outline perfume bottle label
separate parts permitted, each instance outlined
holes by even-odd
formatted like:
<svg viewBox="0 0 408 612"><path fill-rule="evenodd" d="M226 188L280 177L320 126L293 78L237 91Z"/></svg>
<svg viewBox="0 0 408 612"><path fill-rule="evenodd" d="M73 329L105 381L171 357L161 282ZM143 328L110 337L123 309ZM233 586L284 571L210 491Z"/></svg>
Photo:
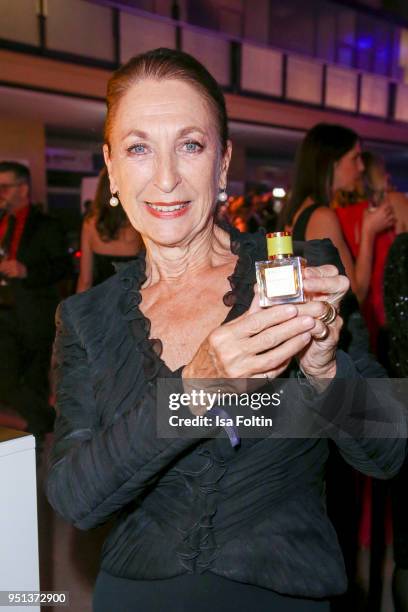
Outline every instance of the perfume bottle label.
<svg viewBox="0 0 408 612"><path fill-rule="evenodd" d="M295 280L295 272L293 264L278 266L277 267L265 268L264 273L265 271L266 294L268 298L295 295L297 292Z"/></svg>

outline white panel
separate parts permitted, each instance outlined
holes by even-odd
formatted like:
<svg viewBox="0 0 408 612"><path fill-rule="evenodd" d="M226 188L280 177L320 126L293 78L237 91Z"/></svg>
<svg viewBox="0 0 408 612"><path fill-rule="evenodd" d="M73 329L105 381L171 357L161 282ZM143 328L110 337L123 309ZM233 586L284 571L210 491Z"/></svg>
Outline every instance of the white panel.
<svg viewBox="0 0 408 612"><path fill-rule="evenodd" d="M195 30L186 29L183 29L182 38L183 50L188 53L192 54L197 59L207 68L218 82L220 85L229 85L230 81L230 51L229 42L219 37L203 34Z"/></svg>
<svg viewBox="0 0 408 612"><path fill-rule="evenodd" d="M369 114L375 116L386 117L387 113L388 97L388 82L386 79L372 75L364 74L362 78L361 98L360 105L360 111L365 114Z"/></svg>
<svg viewBox="0 0 408 612"><path fill-rule="evenodd" d="M399 84L397 87L396 108L395 111L395 119L400 121L404 121L408 122L408 85Z"/></svg>
<svg viewBox="0 0 408 612"><path fill-rule="evenodd" d="M0 591L20 590L33 591L39 591L39 568L38 545L36 473L34 442L33 436L16 437L21 433L0 427L0 488L3 493L0 508L0 531L1 535L0 558ZM29 607L17 606L7 606L4 610L40 612L40 606Z"/></svg>
<svg viewBox="0 0 408 612"><path fill-rule="evenodd" d="M0 0L0 38L33 45L39 45L38 23L36 13L36 0Z"/></svg>
<svg viewBox="0 0 408 612"><path fill-rule="evenodd" d="M280 96L282 93L282 53L272 50L243 43L242 48L242 63L241 86L242 90L252 91L275 96Z"/></svg>
<svg viewBox="0 0 408 612"><path fill-rule="evenodd" d="M327 71L326 98L326 105L332 107L349 111L357 111L357 73L352 71L331 66L328 66Z"/></svg>
<svg viewBox="0 0 408 612"><path fill-rule="evenodd" d="M50 49L92 57L103 60L114 61L113 51L114 47L112 24L112 9L79 0L49 0L48 5L47 30L47 45Z"/></svg>
<svg viewBox="0 0 408 612"><path fill-rule="evenodd" d="M147 19L134 15L122 11L120 15L121 48L120 52L121 62L125 62L135 55L159 47L175 48L175 27L170 24L155 20Z"/></svg>
<svg viewBox="0 0 408 612"><path fill-rule="evenodd" d="M287 65L287 76L286 97L290 99L301 101L314 104L321 104L322 79L322 72L323 68L321 63L306 59L302 59L298 57L289 57Z"/></svg>

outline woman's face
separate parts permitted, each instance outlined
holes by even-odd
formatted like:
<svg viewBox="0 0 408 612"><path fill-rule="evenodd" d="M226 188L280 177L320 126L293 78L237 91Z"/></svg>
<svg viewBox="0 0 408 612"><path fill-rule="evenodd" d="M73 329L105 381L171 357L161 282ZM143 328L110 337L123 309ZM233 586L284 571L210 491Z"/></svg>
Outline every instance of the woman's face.
<svg viewBox="0 0 408 612"><path fill-rule="evenodd" d="M334 167L333 186L332 185L333 191L341 190L348 191L353 191L364 169L364 166L361 157L361 147L358 141L353 148L344 155L335 163Z"/></svg>
<svg viewBox="0 0 408 612"><path fill-rule="evenodd" d="M208 103L201 93L188 83L178 80L163 80L145 79L131 86L119 102L112 124L110 139L111 151L104 145L104 153L109 173L112 192L119 191L120 199L132 225L144 236L159 244L170 246L189 243L209 222L213 213L219 189L226 186L226 178L231 152L230 142L225 156L221 154L216 120Z"/></svg>

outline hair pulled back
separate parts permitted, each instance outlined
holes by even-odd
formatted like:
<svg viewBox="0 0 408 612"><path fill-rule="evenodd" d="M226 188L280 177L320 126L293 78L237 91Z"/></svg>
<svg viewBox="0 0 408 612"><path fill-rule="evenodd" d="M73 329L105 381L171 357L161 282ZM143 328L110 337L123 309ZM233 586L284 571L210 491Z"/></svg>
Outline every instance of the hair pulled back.
<svg viewBox="0 0 408 612"><path fill-rule="evenodd" d="M224 96L220 87L214 78L203 65L192 56L184 52L165 48L158 48L133 57L124 65L116 71L108 82L107 95L107 112L104 135L105 143L109 146L115 114L120 101L132 85L142 80L149 78L158 80L175 79L188 83L197 89L207 101L214 116L218 129L220 144L223 153L226 149L228 138L228 123Z"/></svg>

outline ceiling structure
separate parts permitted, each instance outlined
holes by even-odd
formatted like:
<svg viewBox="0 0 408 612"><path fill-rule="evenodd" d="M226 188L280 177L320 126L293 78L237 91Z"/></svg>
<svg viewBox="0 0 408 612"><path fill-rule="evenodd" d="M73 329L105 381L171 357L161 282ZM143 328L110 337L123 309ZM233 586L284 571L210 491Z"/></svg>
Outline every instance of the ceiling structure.
<svg viewBox="0 0 408 612"><path fill-rule="evenodd" d="M38 120L45 124L47 132L47 144L79 148L99 146L102 140L103 127L105 114L105 103L98 101L63 95L33 91L19 88L0 86L0 115L3 119L8 117L15 118ZM232 121L230 125L230 132L233 141L246 147L249 156L262 158L279 159L290 162L303 135L302 131L269 126L257 125ZM397 164L408 164L408 147L380 142L370 142L365 145L384 155L388 160Z"/></svg>

